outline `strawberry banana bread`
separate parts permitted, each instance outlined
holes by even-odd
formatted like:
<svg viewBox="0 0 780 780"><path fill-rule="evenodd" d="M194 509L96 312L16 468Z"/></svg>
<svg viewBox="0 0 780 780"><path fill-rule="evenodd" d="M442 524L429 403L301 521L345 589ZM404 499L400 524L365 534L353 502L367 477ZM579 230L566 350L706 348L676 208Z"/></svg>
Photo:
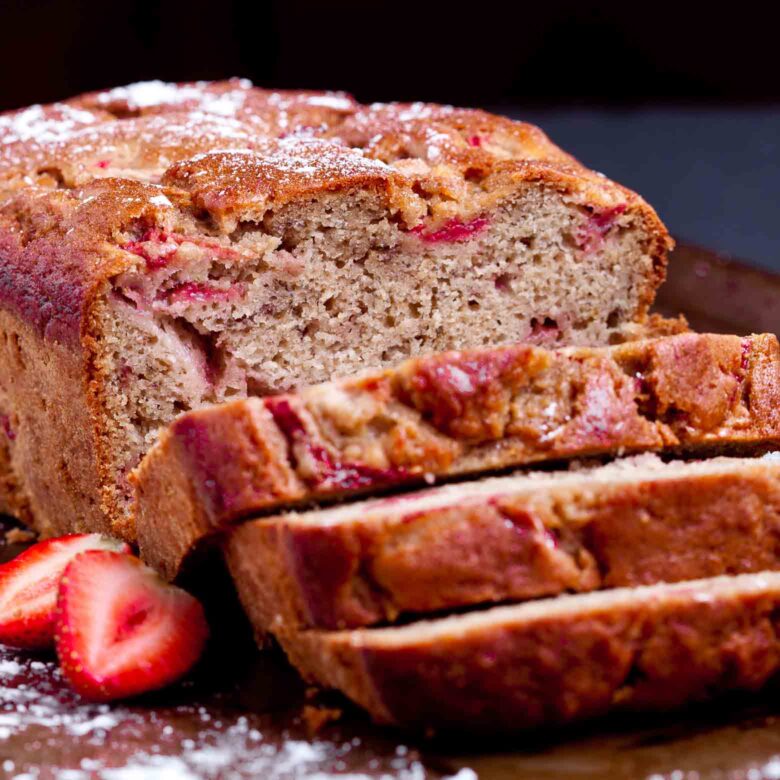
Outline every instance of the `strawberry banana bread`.
<svg viewBox="0 0 780 780"><path fill-rule="evenodd" d="M723 335L683 334L603 348L545 348L520 345L441 354L411 359L396 367L302 389L295 394L237 401L182 415L162 435L133 476L137 486L136 523L142 556L166 575L174 578L187 554L204 537L237 520L287 505L412 485L434 477L450 477L567 458L644 451L699 452L763 451L780 446L780 347L775 336L767 334L745 338Z"/></svg>
<svg viewBox="0 0 780 780"><path fill-rule="evenodd" d="M233 398L276 393L368 367L380 367L417 353L522 341L601 345L627 339L641 327L663 274L670 240L653 210L638 196L577 163L532 126L481 112L426 105L361 106L341 94L269 92L236 81L210 84L142 84L0 115L0 414L1 501L45 534L101 529L134 538L127 476L164 426L181 412Z"/></svg>
<svg viewBox="0 0 780 780"><path fill-rule="evenodd" d="M336 632L303 631L285 646L292 660L310 681L341 689L380 722L406 726L500 731L565 723L614 711L669 709L731 691L756 691L780 672L780 573L766 572L563 596L393 627Z"/></svg>
<svg viewBox="0 0 780 780"><path fill-rule="evenodd" d="M332 630L392 622L399 618L474 605L526 600L560 593L678 581L718 575L780 569L780 454L757 458L717 458L701 462L663 461L649 454L598 467L488 479L304 513L293 513L246 522L230 533L224 551L242 603L259 637L269 632L294 639L296 633L309 628Z"/></svg>

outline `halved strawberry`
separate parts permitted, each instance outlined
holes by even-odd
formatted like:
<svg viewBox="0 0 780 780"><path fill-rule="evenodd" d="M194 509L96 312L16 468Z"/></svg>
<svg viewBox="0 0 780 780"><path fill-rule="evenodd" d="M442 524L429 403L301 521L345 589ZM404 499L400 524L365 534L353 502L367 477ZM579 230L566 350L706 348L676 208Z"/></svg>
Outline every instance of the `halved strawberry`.
<svg viewBox="0 0 780 780"><path fill-rule="evenodd" d="M33 545L9 562L0 566L0 643L26 649L43 649L52 645L54 640L54 618L59 582L66 567L76 555L90 549L109 550L130 553L129 546L120 541L97 534L77 534L46 540Z"/></svg>
<svg viewBox="0 0 780 780"><path fill-rule="evenodd" d="M57 605L56 648L64 676L79 694L91 700L104 701L132 696L163 687L185 674L198 660L208 635L208 628L202 606L193 596L161 579L156 573L135 557L104 551L89 551L78 556L69 564L61 581Z"/></svg>

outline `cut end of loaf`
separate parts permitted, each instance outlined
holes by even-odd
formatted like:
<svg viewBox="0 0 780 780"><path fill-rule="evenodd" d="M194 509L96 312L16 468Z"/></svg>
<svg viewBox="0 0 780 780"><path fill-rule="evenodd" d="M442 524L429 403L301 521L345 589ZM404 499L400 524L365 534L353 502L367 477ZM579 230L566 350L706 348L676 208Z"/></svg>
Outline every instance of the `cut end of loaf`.
<svg viewBox="0 0 780 780"><path fill-rule="evenodd" d="M233 398L274 393L375 367L387 366L407 356L450 349L523 341L549 346L565 344L603 344L626 339L625 331L644 315L647 281L654 260L646 253L646 236L620 209L598 222L598 247L580 237L593 229L594 217L586 207L566 203L558 193L530 188L477 223L448 224L431 233L403 230L372 195L360 193L284 210L267 221L264 229L247 223L237 236L210 236L186 226L183 233L148 227L124 246L139 258L136 268L117 277L102 307L101 327L108 336L101 366L111 387L105 398L125 446L122 469L132 468L163 426L178 413Z"/></svg>
<svg viewBox="0 0 780 780"><path fill-rule="evenodd" d="M385 624L416 616L564 594L775 569L779 563L772 542L780 517L780 467L776 456L664 462L655 455L643 455L602 466L572 466L569 470L486 479L328 508L250 520L229 531L223 548L239 594L256 632L291 636L304 629L338 630Z"/></svg>

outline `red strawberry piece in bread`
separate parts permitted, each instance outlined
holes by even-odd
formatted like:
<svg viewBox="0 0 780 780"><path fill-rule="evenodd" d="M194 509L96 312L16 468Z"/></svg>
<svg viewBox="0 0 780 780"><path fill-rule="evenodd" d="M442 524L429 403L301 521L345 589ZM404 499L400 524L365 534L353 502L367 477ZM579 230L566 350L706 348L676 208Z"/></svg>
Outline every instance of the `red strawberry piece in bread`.
<svg viewBox="0 0 780 780"><path fill-rule="evenodd" d="M208 628L202 606L192 595L166 582L136 557L108 551L89 551L78 556L69 564L61 581L57 605L56 648L64 676L80 695L93 701L106 701L133 696L167 686L188 672L199 658L208 636Z"/></svg>
<svg viewBox="0 0 780 780"><path fill-rule="evenodd" d="M0 566L0 643L24 649L44 649L54 644L54 620L59 582L66 567L75 556L88 550L113 550L118 554L130 552L130 547L123 542L97 534L75 534L39 542L26 550L9 562Z"/></svg>

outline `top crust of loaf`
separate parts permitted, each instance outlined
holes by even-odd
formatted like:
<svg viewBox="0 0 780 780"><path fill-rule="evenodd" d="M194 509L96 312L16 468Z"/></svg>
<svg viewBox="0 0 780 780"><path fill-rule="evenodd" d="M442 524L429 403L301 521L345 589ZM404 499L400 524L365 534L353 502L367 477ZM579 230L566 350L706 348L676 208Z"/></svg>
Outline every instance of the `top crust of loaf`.
<svg viewBox="0 0 780 780"><path fill-rule="evenodd" d="M662 278L670 239L654 211L639 196L587 169L556 147L538 128L478 111L420 104L360 106L342 93L276 92L254 88L247 81L235 81L175 85L152 82L83 96L64 103L27 108L0 116L0 304L34 325L43 336L78 343L90 330L88 313L93 299L112 277L138 266L142 258L122 248L152 228L198 233L218 240L234 231L241 220L261 224L264 214L295 201L306 201L320 195L357 189L373 191L403 228L432 230L451 219L471 220L510 194L523 182L538 182L574 198L597 215L615 208L643 224L656 268L645 295L645 310Z"/></svg>
<svg viewBox="0 0 780 780"><path fill-rule="evenodd" d="M294 130L303 125L314 126L331 124L336 118L354 113L360 105L347 93L298 90L267 90L254 87L248 79L234 79L215 82L196 82L175 84L158 81L145 82L85 94L68 101L69 105L90 110L105 111L118 118L173 112L177 110L194 111L265 122L274 127Z"/></svg>

